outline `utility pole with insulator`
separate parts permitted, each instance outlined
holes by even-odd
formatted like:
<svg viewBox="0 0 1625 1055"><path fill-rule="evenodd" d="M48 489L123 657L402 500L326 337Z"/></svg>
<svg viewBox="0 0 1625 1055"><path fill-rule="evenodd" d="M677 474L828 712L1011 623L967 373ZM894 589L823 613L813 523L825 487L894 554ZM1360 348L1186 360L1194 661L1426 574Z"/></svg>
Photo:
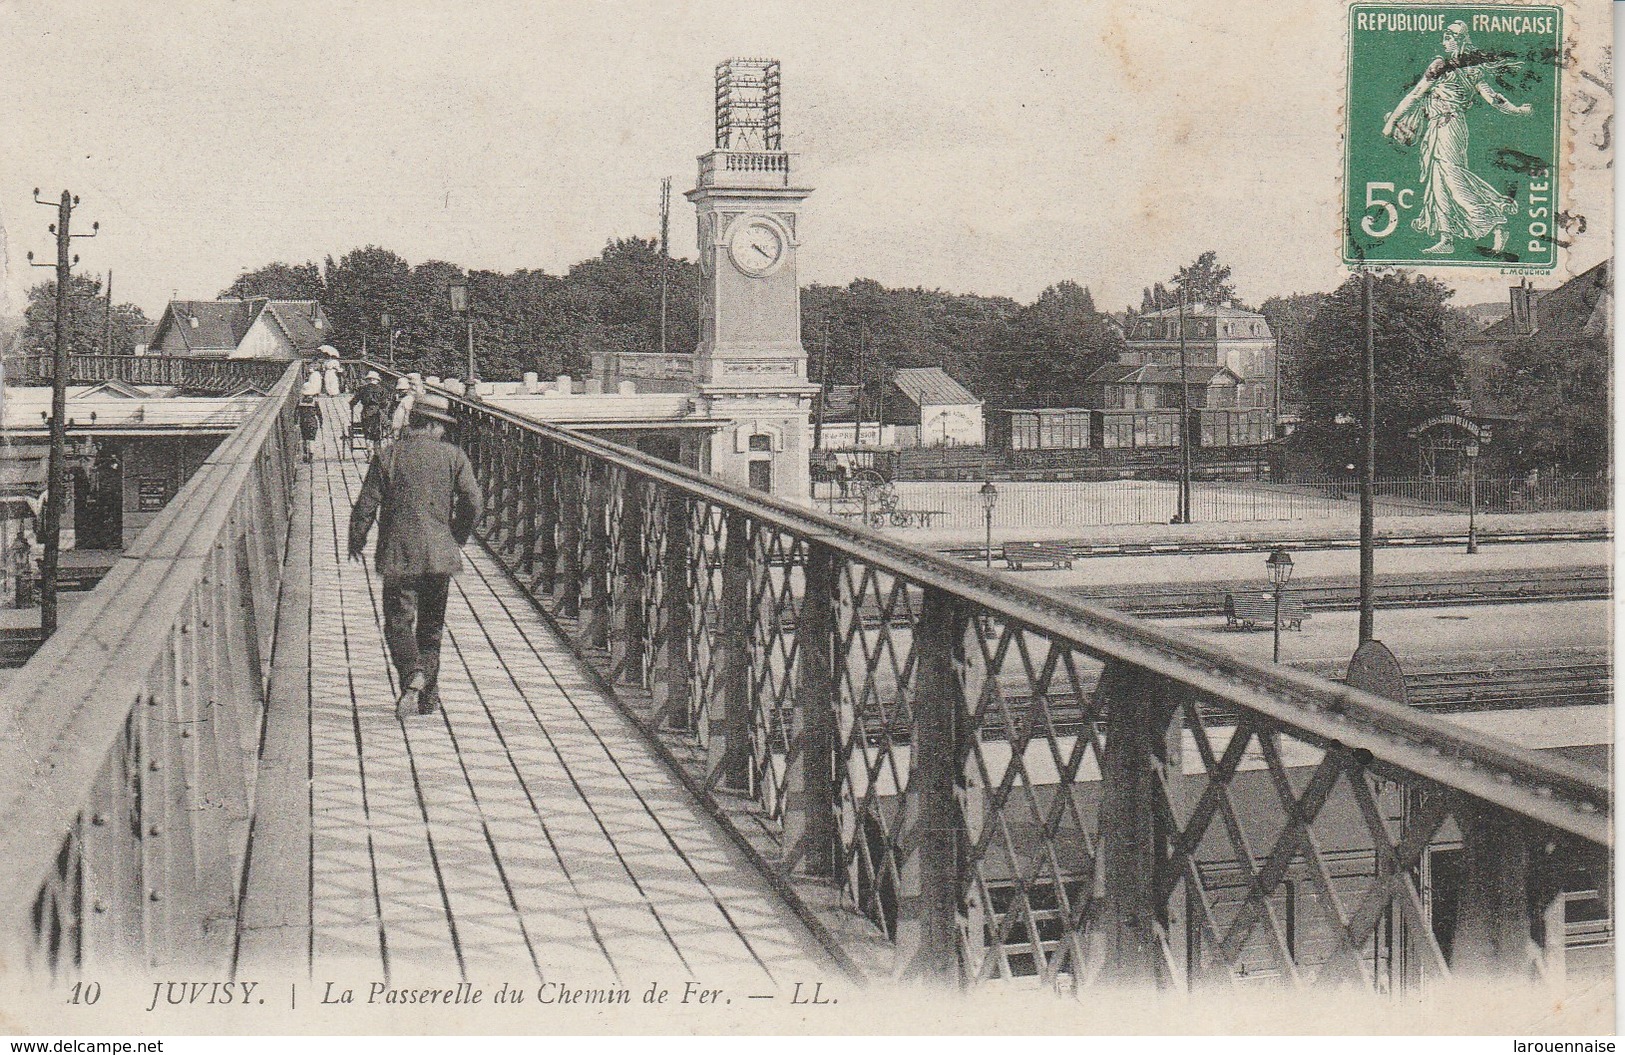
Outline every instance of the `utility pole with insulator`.
<svg viewBox="0 0 1625 1055"><path fill-rule="evenodd" d="M75 236L70 233L71 214L79 200L64 189L57 204L58 220L47 229L56 236L56 292L52 408L49 426L50 441L46 497L42 528L43 555L40 588L42 634L48 638L58 626L57 586L60 557L61 526L66 484L66 423L65 390L69 372L68 341L68 302L72 267L79 259L68 252L73 237L94 237L100 225L93 222L91 234ZM39 198L39 189L34 188L35 203L48 206L54 204ZM36 264L31 251L26 255L31 266L47 267L52 265Z"/></svg>

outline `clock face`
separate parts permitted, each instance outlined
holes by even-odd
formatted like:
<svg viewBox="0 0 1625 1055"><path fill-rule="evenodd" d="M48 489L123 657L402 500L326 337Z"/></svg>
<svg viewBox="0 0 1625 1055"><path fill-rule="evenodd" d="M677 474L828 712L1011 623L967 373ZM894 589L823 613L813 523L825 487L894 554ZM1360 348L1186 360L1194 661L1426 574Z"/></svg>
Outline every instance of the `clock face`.
<svg viewBox="0 0 1625 1055"><path fill-rule="evenodd" d="M763 220L751 220L736 227L729 244L729 251L734 264L742 271L751 275L763 275L775 269L782 261L785 255L785 245L783 237L775 226Z"/></svg>

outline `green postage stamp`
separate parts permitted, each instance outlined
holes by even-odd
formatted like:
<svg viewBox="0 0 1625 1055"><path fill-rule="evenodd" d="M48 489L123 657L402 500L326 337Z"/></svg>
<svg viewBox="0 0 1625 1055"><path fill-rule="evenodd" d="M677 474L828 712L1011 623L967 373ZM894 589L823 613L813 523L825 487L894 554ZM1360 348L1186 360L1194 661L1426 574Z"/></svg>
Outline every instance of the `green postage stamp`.
<svg viewBox="0 0 1625 1055"><path fill-rule="evenodd" d="M1538 270L1554 267L1558 216L1559 82L1563 40L1562 10L1544 5L1360 4L1350 7L1343 253L1345 263L1481 266Z"/></svg>

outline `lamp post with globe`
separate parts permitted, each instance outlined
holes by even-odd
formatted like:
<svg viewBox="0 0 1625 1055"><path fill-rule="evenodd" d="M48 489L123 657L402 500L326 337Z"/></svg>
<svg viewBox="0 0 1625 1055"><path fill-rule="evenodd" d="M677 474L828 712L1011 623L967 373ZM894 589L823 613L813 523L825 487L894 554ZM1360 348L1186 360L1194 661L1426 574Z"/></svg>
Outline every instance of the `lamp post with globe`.
<svg viewBox="0 0 1625 1055"><path fill-rule="evenodd" d="M1286 586L1292 575L1293 563L1291 556L1283 549L1278 548L1269 555L1266 561L1268 577L1273 589L1274 614L1273 641L1273 662L1279 663L1280 659L1282 602Z"/></svg>
<svg viewBox="0 0 1625 1055"><path fill-rule="evenodd" d="M991 481L986 481L979 490L979 494L984 512L986 533L985 538L985 568L991 569L992 552L991 533L993 513L999 498L999 492Z"/></svg>

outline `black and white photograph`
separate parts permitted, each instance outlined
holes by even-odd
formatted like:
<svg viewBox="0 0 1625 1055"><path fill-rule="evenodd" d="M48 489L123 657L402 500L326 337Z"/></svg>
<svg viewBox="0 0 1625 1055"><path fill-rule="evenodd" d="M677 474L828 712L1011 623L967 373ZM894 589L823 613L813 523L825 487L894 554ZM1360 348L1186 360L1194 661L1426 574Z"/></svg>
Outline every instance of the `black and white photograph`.
<svg viewBox="0 0 1625 1055"><path fill-rule="evenodd" d="M1592 1038L1614 1035L1614 7L1609 1L1121 0L1078 2L227 0L0 1L0 81L8 106L0 195L0 1033L37 1039L193 1037L301 1037L324 1052L362 1036L1185 1035Z"/></svg>

